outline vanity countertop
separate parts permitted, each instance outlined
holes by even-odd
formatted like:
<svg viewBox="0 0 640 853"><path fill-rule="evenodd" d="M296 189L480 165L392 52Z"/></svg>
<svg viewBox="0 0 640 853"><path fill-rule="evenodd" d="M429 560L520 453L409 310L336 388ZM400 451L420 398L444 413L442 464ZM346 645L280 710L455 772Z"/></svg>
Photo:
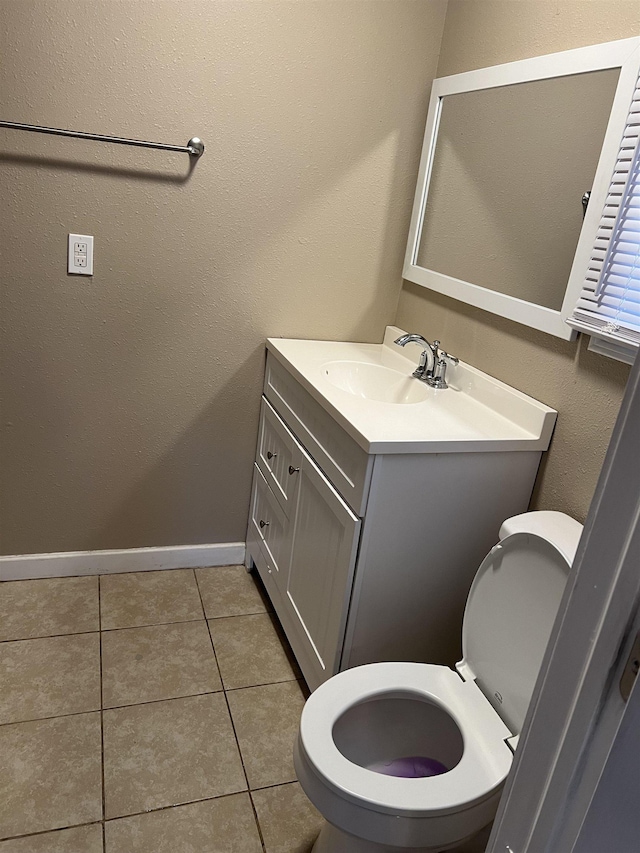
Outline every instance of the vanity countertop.
<svg viewBox="0 0 640 853"><path fill-rule="evenodd" d="M463 362L449 368L447 376L449 388L441 390L431 388L411 376L422 350L416 343L402 348L393 343L403 330L389 325L382 344L268 338L267 349L368 454L379 454L547 450L558 412ZM370 397L376 395L376 378L378 374L385 381L392 377L403 398L418 402L384 402ZM335 377L344 375L356 377L351 390L337 387ZM362 374L367 381L361 390L358 381Z"/></svg>

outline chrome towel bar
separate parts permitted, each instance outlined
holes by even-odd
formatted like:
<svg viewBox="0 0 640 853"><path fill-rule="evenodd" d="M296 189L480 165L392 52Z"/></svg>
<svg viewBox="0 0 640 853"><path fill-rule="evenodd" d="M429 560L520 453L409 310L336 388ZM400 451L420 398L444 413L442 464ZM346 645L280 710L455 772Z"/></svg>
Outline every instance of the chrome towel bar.
<svg viewBox="0 0 640 853"><path fill-rule="evenodd" d="M195 158L199 158L204 152L204 143L197 137L192 137L185 146L180 146L119 137L115 136L95 134L41 126L4 121L0 120L0 127L19 130L70 137L133 146L186 153Z"/></svg>

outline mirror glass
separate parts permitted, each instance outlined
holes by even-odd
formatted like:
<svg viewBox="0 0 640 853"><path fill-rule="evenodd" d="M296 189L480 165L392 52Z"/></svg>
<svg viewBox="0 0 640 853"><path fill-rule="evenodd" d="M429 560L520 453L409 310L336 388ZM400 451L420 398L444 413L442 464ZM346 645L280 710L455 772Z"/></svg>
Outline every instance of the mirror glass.
<svg viewBox="0 0 640 853"><path fill-rule="evenodd" d="M417 265L489 289L560 311L583 221L582 195L592 187L619 77L618 68L449 95L442 99L440 120L417 255Z"/></svg>

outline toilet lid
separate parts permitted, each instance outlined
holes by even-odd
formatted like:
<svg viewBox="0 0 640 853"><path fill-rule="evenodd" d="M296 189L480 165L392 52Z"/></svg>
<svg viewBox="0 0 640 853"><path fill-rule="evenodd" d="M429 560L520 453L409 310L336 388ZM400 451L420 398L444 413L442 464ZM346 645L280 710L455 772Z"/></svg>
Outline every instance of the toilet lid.
<svg viewBox="0 0 640 853"><path fill-rule="evenodd" d="M466 604L462 634L463 660L456 666L465 679L473 679L514 734L520 733L565 585L567 576L582 529L579 523L561 513L539 512L524 514L506 522L501 533L506 535L484 560L474 579Z"/></svg>

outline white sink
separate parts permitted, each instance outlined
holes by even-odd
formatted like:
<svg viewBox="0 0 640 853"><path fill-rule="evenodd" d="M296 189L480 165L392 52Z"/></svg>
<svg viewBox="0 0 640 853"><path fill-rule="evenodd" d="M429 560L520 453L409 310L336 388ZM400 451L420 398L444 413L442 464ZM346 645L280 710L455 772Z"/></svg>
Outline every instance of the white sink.
<svg viewBox="0 0 640 853"><path fill-rule="evenodd" d="M322 366L322 371L328 382L340 389L363 399L392 404L411 404L424 402L428 396L428 388L420 381L407 374L380 364L358 361L343 361L330 361Z"/></svg>
<svg viewBox="0 0 640 853"><path fill-rule="evenodd" d="M293 340L272 338L267 341L268 350L350 435L368 454L547 450L558 412L463 362L447 368L448 389L433 389L411 375L423 349L415 343L400 348L394 342L404 331L396 327L387 327L382 345L347 342Z"/></svg>

